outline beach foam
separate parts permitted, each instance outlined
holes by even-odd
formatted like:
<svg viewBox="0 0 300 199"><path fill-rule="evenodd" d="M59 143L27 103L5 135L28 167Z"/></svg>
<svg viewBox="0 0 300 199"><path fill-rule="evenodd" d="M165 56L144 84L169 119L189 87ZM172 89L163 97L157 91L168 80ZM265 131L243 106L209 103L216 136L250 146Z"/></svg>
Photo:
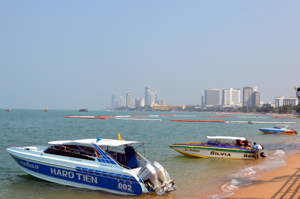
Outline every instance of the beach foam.
<svg viewBox="0 0 300 199"><path fill-rule="evenodd" d="M226 192L230 192L234 191L238 189L237 185L241 183L238 181L239 180L233 179L229 182L228 182L221 186L221 189Z"/></svg>
<svg viewBox="0 0 300 199"><path fill-rule="evenodd" d="M231 176L236 178L239 177L249 177L257 173L256 172L254 169L254 167L247 167L249 168L242 169L237 173L236 174L232 174Z"/></svg>
<svg viewBox="0 0 300 199"><path fill-rule="evenodd" d="M281 156L285 154L286 153L282 150L276 150L274 154L272 155L277 156L281 155Z"/></svg>

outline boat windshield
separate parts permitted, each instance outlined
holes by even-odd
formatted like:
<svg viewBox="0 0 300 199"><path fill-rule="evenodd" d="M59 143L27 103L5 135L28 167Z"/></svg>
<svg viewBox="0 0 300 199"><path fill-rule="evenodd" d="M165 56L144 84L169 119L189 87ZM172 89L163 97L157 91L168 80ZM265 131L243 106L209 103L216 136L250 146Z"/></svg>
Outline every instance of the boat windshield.
<svg viewBox="0 0 300 199"><path fill-rule="evenodd" d="M207 141L206 144L209 145L217 145L221 146L230 145L231 146L233 142L229 142L229 140L215 139L211 139Z"/></svg>
<svg viewBox="0 0 300 199"><path fill-rule="evenodd" d="M273 128L278 129L289 129L289 125L284 125L280 126L276 126Z"/></svg>
<svg viewBox="0 0 300 199"><path fill-rule="evenodd" d="M113 159L121 166L127 168L138 167L138 165L142 165L138 163L140 159L141 160L145 160L145 143L138 143L140 144L123 145L114 147L112 146L103 146L102 149ZM137 162L135 164L131 165L130 161L134 159L136 159ZM140 151L143 150L143 157L140 155L138 150L140 147ZM139 160L137 160L137 156L138 158Z"/></svg>
<svg viewBox="0 0 300 199"><path fill-rule="evenodd" d="M93 147L84 146L74 145L53 145L49 147L43 152L46 153L56 155L66 156L71 157L89 160L94 160L96 159L91 157L96 157L95 151Z"/></svg>

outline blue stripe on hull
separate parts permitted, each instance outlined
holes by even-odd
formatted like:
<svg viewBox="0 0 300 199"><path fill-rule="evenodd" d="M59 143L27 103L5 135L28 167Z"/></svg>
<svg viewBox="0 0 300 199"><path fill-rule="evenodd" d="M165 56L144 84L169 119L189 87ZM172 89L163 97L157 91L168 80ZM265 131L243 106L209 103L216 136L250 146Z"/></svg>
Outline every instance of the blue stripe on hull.
<svg viewBox="0 0 300 199"><path fill-rule="evenodd" d="M277 130L271 129L258 129L261 131L265 133L281 134L282 134L289 131L286 130L279 130L275 129Z"/></svg>
<svg viewBox="0 0 300 199"><path fill-rule="evenodd" d="M22 167L28 170L47 176L55 178L66 181L80 184L91 187L91 189L96 189L98 188L110 192L110 191L115 192L122 192L119 194L129 194L138 195L142 194L142 188L140 184L134 179L128 176L124 176L121 178L116 175L105 175L97 170L90 170L79 167L73 170L51 166L46 165L33 162L26 160L21 159L17 157L13 156L14 160Z"/></svg>

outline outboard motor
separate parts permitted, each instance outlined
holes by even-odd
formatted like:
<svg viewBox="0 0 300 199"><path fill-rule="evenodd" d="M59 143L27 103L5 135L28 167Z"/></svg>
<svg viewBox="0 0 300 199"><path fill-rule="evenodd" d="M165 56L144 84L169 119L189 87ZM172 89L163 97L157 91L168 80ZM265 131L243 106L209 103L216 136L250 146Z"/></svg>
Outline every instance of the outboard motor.
<svg viewBox="0 0 300 199"><path fill-rule="evenodd" d="M162 185L163 186L165 186L167 191L170 192L174 187L174 180L168 179L166 173L166 171L163 166L158 163L159 162L153 161L151 165L155 168L158 176L158 179Z"/></svg>
<svg viewBox="0 0 300 199"><path fill-rule="evenodd" d="M157 195L162 195L165 193L166 189L165 187L161 185L158 179L158 176L155 168L150 163L146 163L141 169L138 174L146 184L154 190Z"/></svg>

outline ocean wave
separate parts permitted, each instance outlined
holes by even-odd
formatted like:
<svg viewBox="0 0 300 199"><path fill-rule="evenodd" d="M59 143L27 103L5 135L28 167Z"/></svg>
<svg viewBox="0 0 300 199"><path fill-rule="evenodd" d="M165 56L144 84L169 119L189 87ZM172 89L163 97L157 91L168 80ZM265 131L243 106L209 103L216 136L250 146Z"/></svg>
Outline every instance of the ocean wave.
<svg viewBox="0 0 300 199"><path fill-rule="evenodd" d="M281 156L285 154L286 153L282 150L276 150L274 154L272 155L277 156Z"/></svg>
<svg viewBox="0 0 300 199"><path fill-rule="evenodd" d="M221 186L221 189L226 192L229 192L236 191L238 188L237 184L238 185L241 183L236 179L230 179L232 180L228 182Z"/></svg>
<svg viewBox="0 0 300 199"><path fill-rule="evenodd" d="M237 190L239 189L239 186L238 186L241 182L239 180L235 179L232 179L228 182L224 183L221 187L222 192L221 192L217 194L212 195L207 198L211 199L218 199L231 195Z"/></svg>
<svg viewBox="0 0 300 199"><path fill-rule="evenodd" d="M233 177L250 177L252 175L256 174L256 172L254 168L255 167L247 167L249 168L242 169L235 174L230 175Z"/></svg>

